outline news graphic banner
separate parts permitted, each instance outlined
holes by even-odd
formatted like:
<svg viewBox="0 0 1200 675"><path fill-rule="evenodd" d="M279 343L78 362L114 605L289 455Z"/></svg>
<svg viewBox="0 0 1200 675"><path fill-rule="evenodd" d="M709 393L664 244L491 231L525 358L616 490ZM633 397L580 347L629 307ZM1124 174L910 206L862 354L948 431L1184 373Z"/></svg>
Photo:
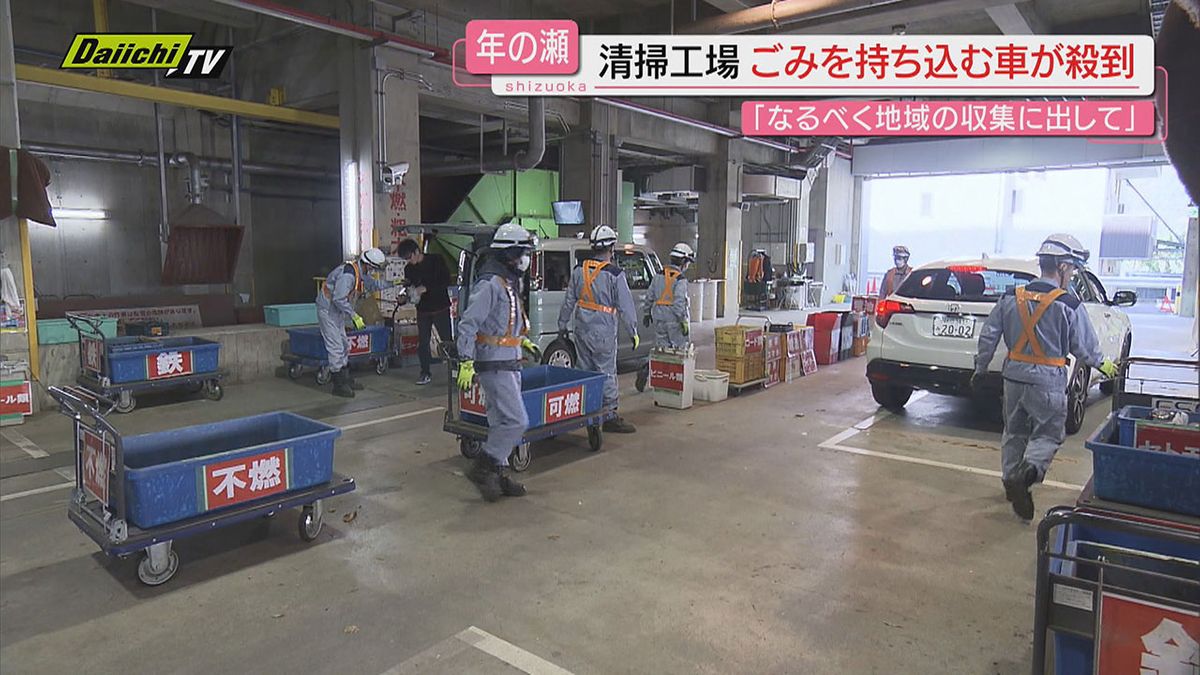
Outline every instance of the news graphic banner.
<svg viewBox="0 0 1200 675"><path fill-rule="evenodd" d="M537 21L506 22L474 21L468 25L467 56L470 73L493 75L490 88L497 95L755 96L774 95L828 96L851 95L961 96L1048 95L1091 96L1148 96L1154 89L1153 39L1148 36L663 36L583 35L555 28L539 28ZM578 50L578 67L572 71L569 58Z"/></svg>

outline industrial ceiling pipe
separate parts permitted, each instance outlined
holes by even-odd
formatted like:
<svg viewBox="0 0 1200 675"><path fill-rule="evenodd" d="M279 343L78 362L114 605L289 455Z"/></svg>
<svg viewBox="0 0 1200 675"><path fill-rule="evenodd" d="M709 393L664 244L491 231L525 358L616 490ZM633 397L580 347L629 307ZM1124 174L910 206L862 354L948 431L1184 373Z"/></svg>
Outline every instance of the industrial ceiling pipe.
<svg viewBox="0 0 1200 675"><path fill-rule="evenodd" d="M736 34L774 28L778 29L794 23L817 20L854 12L868 11L893 5L914 4L911 0L781 0L695 22L681 27L677 34Z"/></svg>
<svg viewBox="0 0 1200 675"><path fill-rule="evenodd" d="M592 100L601 104L647 115L702 130L731 139L738 139L784 152L791 153L797 152L796 148L786 143L744 135L735 129L680 115L671 112L637 104L630 101L603 97L597 97Z"/></svg>
<svg viewBox="0 0 1200 675"><path fill-rule="evenodd" d="M195 204L200 204L202 200L202 193L203 189L201 171L201 163L195 154L186 153L177 153L168 158L168 164L173 167L180 167L187 168L189 172L189 190L187 196L190 203Z"/></svg>
<svg viewBox="0 0 1200 675"><path fill-rule="evenodd" d="M157 166L157 160L153 155L140 152L93 148L56 144L31 142L22 144L22 148L34 154L49 158L120 162L146 166ZM243 162L242 169L246 174L304 179L322 181L338 181L339 177L336 172L274 164ZM232 169L232 163L227 160L207 157L198 157L198 164L203 167L228 171ZM167 165L172 165L169 159Z"/></svg>
<svg viewBox="0 0 1200 675"><path fill-rule="evenodd" d="M546 119L545 100L540 97L529 97L528 118L530 139L528 147L511 155L500 155L489 158L482 156L477 160L436 164L422 167L422 174L430 176L445 176L513 170L522 171L536 167L544 157L546 146Z"/></svg>

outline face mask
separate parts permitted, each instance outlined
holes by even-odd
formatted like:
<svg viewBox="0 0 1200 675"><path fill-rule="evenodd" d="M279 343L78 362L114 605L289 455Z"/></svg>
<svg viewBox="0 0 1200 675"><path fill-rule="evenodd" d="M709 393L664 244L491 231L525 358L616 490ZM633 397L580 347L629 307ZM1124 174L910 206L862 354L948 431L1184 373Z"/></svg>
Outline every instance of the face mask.
<svg viewBox="0 0 1200 675"><path fill-rule="evenodd" d="M897 269L902 269L907 266L907 258L894 258L894 264Z"/></svg>
<svg viewBox="0 0 1200 675"><path fill-rule="evenodd" d="M518 260L516 264L517 269L521 272L524 272L528 270L531 264L531 256L528 254L523 254Z"/></svg>

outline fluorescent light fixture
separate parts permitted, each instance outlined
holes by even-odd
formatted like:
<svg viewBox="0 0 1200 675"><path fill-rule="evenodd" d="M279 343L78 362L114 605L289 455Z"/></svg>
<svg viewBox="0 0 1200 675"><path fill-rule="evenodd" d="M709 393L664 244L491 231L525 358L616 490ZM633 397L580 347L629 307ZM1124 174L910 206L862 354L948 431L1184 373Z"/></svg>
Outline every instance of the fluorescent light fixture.
<svg viewBox="0 0 1200 675"><path fill-rule="evenodd" d="M352 160L344 163L342 170L342 191L341 200L343 245L344 253L347 257L357 256L360 251L361 244L359 232L358 166L356 162Z"/></svg>
<svg viewBox="0 0 1200 675"><path fill-rule="evenodd" d="M66 208L52 207L52 214L57 219L97 220L105 220L108 216L107 212L101 209L71 208Z"/></svg>

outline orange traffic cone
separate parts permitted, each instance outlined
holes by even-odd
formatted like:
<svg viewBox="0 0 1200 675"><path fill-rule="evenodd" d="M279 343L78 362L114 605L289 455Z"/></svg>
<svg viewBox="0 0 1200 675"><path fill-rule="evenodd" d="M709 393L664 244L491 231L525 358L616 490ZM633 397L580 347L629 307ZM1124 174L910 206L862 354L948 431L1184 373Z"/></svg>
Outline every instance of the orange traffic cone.
<svg viewBox="0 0 1200 675"><path fill-rule="evenodd" d="M1159 308L1160 312L1175 314L1175 308L1172 300L1170 296L1170 292L1169 290L1165 292L1163 299L1160 301Z"/></svg>
<svg viewBox="0 0 1200 675"><path fill-rule="evenodd" d="M867 290L866 292L868 296L875 296L878 292L876 279L874 277L870 277L868 283Z"/></svg>

